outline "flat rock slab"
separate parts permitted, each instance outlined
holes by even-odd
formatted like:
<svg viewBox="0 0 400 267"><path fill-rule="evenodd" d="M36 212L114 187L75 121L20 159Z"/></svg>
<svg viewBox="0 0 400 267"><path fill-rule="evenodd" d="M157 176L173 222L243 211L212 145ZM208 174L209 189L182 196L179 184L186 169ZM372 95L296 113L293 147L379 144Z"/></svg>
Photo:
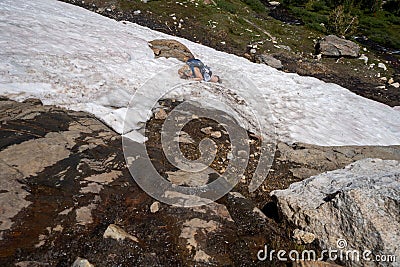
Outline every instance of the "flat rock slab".
<svg viewBox="0 0 400 267"><path fill-rule="evenodd" d="M286 218L298 227L316 235L322 248L329 249L358 250L362 252L368 250L372 251L372 257L379 255L394 255L400 259L400 251L398 246L400 238L400 162L395 160L363 159L347 166L343 169L327 172L293 184L287 190L278 190L271 193L277 200L280 209ZM357 266L361 263L366 264L363 260L358 261L350 258L346 265ZM376 263L369 262L370 266L377 266ZM393 266L399 266L399 263L393 263Z"/></svg>

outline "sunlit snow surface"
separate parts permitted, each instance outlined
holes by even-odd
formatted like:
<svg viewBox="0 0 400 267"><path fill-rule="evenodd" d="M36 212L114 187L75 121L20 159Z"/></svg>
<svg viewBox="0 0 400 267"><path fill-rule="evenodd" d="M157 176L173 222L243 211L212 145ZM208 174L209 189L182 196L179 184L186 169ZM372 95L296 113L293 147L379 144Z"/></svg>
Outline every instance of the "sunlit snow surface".
<svg viewBox="0 0 400 267"><path fill-rule="evenodd" d="M249 102L247 107L231 102L231 107L247 116L251 113L250 108L256 106L260 111L257 116L260 123L272 118L280 140L291 142L302 142L320 145L387 145L400 144L400 112L388 106L360 97L337 85L323 82L317 79L284 73L264 65L252 63L245 59L225 53L182 39L157 32L135 24L118 22L69 4L48 0L23 1L19 0L0 0L0 94L20 101L30 97L40 98L46 104L53 104L76 110L81 110L91 112L121 134L127 105L133 94L151 78L161 71L169 71L171 75L170 80L181 82L175 68L170 68L180 62L174 59L156 58L146 42L154 39L171 38L179 40L223 78L225 87L229 89L230 85L237 83L228 77L234 76L239 79L249 79L255 86L230 88ZM137 113L137 118L132 118L132 125L127 126L133 129L138 128L136 124L143 122L148 114ZM148 90L145 94L135 97L143 97L141 103L146 104L145 98L151 96L154 90ZM222 90L218 98L226 92ZM252 127L243 122L243 126Z"/></svg>

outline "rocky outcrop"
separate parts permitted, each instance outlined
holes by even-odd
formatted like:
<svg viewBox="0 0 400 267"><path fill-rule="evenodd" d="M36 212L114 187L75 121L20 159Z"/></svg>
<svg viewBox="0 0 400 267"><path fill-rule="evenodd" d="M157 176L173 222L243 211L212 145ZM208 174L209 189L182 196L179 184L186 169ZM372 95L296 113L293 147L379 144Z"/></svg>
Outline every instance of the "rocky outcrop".
<svg viewBox="0 0 400 267"><path fill-rule="evenodd" d="M287 190L278 190L271 193L276 199L282 213L289 221L305 231L315 234L319 241L320 245L323 249L340 249L344 251L357 250L361 256L364 251L371 250L371 260L377 255L394 255L400 259L400 251L398 245L400 238L400 162L392 160L370 159L364 159L349 165L342 169L324 173L293 184ZM350 258L342 263L349 266L363 266L368 263L360 257L360 261ZM392 263L388 262L387 265L399 267L399 263ZM368 262L372 267L378 263Z"/></svg>
<svg viewBox="0 0 400 267"><path fill-rule="evenodd" d="M340 38L334 35L330 35L325 37L318 41L316 45L316 50L317 54L321 54L328 57L359 57L359 53L360 49L358 45L351 41Z"/></svg>
<svg viewBox="0 0 400 267"><path fill-rule="evenodd" d="M156 57L165 57L167 58L172 57L184 62L191 58L195 58L191 52L186 46L179 42L175 40L162 39L158 39L149 42L149 46L153 51Z"/></svg>
<svg viewBox="0 0 400 267"><path fill-rule="evenodd" d="M283 66L280 60L279 60L275 58L271 55L266 54L263 54L256 56L256 61L262 63L263 63L269 66L277 69L281 69Z"/></svg>

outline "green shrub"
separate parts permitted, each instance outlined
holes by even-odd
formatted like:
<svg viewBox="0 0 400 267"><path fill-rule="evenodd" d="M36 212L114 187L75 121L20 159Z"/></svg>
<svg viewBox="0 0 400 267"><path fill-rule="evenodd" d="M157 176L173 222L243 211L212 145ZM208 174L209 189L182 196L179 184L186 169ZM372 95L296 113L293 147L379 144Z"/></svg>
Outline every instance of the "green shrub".
<svg viewBox="0 0 400 267"><path fill-rule="evenodd" d="M258 0L243 0L243 2L247 4L252 10L258 13L261 13L266 11L266 9L263 3L262 3Z"/></svg>

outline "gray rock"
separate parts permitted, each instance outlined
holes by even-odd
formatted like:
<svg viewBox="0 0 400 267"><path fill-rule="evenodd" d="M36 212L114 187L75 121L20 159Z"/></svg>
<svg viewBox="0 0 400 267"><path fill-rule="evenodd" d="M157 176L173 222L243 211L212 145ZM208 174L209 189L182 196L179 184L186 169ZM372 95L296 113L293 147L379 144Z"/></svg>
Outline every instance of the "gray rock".
<svg viewBox="0 0 400 267"><path fill-rule="evenodd" d="M157 213L155 212L159 211L160 206L160 202L156 201L155 202L154 201L150 207L150 212L153 213Z"/></svg>
<svg viewBox="0 0 400 267"><path fill-rule="evenodd" d="M400 251L398 244L400 237L400 162L395 160L363 159L347 166L343 169L327 172L293 184L287 190L278 190L270 193L277 198L278 205L284 216L298 227L316 235L322 249L335 249L339 247L337 242L342 239L346 240L344 250L357 250L361 253L366 250L372 251L372 255L394 255L399 259ZM348 260L342 263L348 266L363 266L365 262L360 258L360 262ZM400 266L398 262L390 266Z"/></svg>
<svg viewBox="0 0 400 267"><path fill-rule="evenodd" d="M276 59L272 56L267 54L263 54L259 56L258 55L258 60L269 66L277 69L281 69L283 66L280 60Z"/></svg>
<svg viewBox="0 0 400 267"><path fill-rule="evenodd" d="M383 63L378 63L378 68L380 68L384 70L385 72L387 69L387 68L385 64Z"/></svg>
<svg viewBox="0 0 400 267"><path fill-rule="evenodd" d="M390 85L396 88L399 88L400 87L400 83L398 82L394 82L396 83L393 83Z"/></svg>
<svg viewBox="0 0 400 267"><path fill-rule="evenodd" d="M334 35L329 35L320 40L316 45L316 50L317 54L322 54L323 56L334 57L359 57L359 53L360 49L358 45L351 41L340 38Z"/></svg>
<svg viewBox="0 0 400 267"><path fill-rule="evenodd" d="M74 262L71 267L94 267L94 265L90 263L87 259L85 259L78 257Z"/></svg>
<svg viewBox="0 0 400 267"><path fill-rule="evenodd" d="M161 120L165 120L167 118L167 114L165 110L163 109L158 110L155 114L155 119Z"/></svg>

